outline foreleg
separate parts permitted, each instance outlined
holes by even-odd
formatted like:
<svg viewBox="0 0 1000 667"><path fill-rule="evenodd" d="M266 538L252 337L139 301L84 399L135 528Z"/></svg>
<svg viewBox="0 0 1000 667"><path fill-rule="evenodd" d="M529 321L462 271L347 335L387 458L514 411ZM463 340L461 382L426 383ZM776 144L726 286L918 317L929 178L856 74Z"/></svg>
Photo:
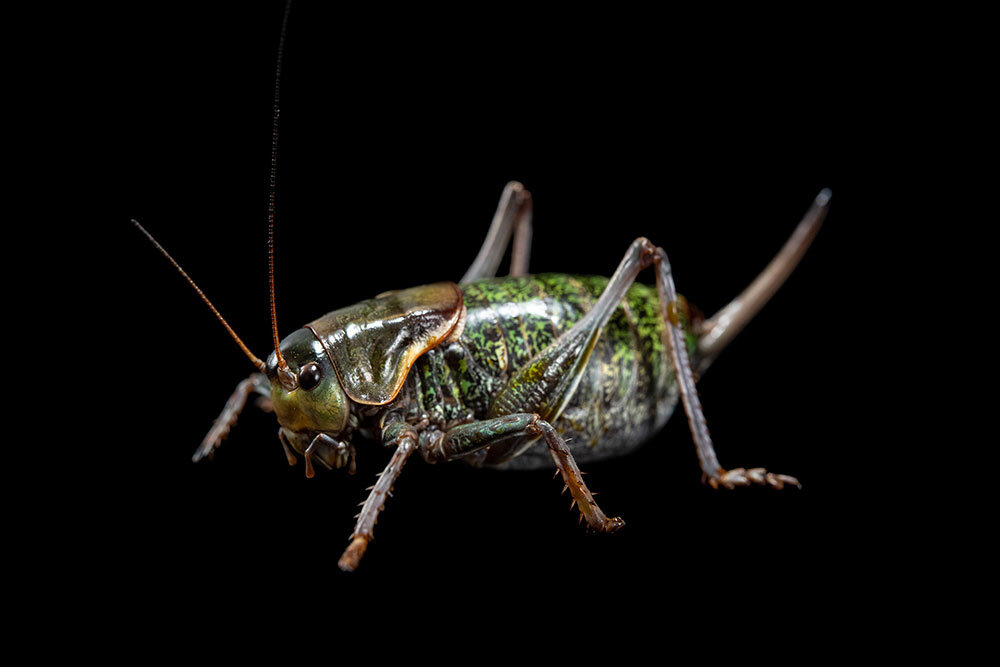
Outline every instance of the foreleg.
<svg viewBox="0 0 1000 667"><path fill-rule="evenodd" d="M388 496L406 461L417 446L418 434L413 428L403 422L395 422L384 430L383 439L387 446L396 446L395 452L374 486L370 487L370 494L363 504L354 530L351 537L351 542L339 560L338 565L343 571L355 571L369 543L373 537L373 528Z"/></svg>
<svg viewBox="0 0 1000 667"><path fill-rule="evenodd" d="M270 397L270 386L266 376L261 373L255 373L239 384L227 402L225 407L192 457L193 462L199 461L207 456L211 457L216 449L235 424L250 395L257 393L267 397Z"/></svg>

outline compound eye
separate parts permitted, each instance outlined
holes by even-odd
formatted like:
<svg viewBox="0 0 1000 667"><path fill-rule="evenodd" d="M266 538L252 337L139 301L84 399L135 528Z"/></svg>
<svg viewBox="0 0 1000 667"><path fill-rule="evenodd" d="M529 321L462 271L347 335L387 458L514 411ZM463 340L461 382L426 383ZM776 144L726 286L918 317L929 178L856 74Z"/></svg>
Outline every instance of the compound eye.
<svg viewBox="0 0 1000 667"><path fill-rule="evenodd" d="M322 373L318 364L314 362L310 362L302 367L299 372L298 381L300 388L309 391L316 387L319 384L322 377Z"/></svg>

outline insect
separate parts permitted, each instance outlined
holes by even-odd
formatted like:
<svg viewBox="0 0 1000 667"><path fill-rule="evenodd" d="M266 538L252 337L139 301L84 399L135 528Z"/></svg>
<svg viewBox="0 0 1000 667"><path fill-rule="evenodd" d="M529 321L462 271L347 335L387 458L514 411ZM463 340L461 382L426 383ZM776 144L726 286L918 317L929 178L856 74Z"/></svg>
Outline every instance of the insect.
<svg viewBox="0 0 1000 667"><path fill-rule="evenodd" d="M291 466L302 456L306 477L314 477L316 465L356 473L358 435L393 449L392 457L371 488L338 566L349 571L357 568L374 534L374 526L394 484L415 452L428 463L462 461L474 467L533 468L554 467L589 530L615 533L625 521L604 512L585 482L579 464L622 455L637 448L665 424L679 401L684 406L705 482L717 489L759 484L779 489L800 484L796 478L758 468L723 468L717 459L695 386L696 379L784 282L808 248L827 213L831 192L821 191L788 241L760 276L729 305L705 320L678 295L666 251L644 237L630 244L611 278L529 273L533 197L520 183L511 182L504 190L481 249L462 279L392 291L324 315L280 339L276 319L273 261L275 162L272 156L269 232L271 324L274 350L263 360L252 353L189 276L137 221L133 222L193 286L257 369L239 384L192 458L197 461L211 456L231 429L250 398L260 394L263 407L276 413L279 440ZM504 254L512 243L509 276L497 277ZM655 287L637 283L641 271L655 273ZM277 133L279 76L275 97L275 137Z"/></svg>

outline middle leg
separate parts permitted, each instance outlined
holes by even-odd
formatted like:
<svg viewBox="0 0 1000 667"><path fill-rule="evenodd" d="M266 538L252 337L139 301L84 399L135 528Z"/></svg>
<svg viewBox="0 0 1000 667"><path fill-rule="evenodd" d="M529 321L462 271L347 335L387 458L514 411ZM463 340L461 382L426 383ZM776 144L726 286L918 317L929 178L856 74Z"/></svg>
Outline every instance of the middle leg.
<svg viewBox="0 0 1000 667"><path fill-rule="evenodd" d="M445 433L436 441L427 443L422 451L424 458L431 462L445 461L465 457L491 446L500 447L534 440L542 437L565 484L563 491L569 490L573 500L571 505L579 508L581 520L586 520L589 529L600 532L613 532L621 528L625 523L620 517L607 517L597 503L583 479L582 474L564 440L550 424L534 413L518 413L456 426Z"/></svg>

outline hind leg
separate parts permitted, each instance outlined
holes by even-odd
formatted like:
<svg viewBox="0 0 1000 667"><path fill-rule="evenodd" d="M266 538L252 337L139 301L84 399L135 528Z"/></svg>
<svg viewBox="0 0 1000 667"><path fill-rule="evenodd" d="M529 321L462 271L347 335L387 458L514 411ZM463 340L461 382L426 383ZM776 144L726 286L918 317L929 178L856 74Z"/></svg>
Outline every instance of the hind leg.
<svg viewBox="0 0 1000 667"><path fill-rule="evenodd" d="M726 470L719 465L696 388L692 369L679 319L684 307L683 302L678 299L668 258L663 248L656 248L653 262L657 271L657 286L662 313L666 323L665 332L682 399L704 478L714 488L721 486L730 489L751 484L768 485L777 489L782 489L786 483L802 488L795 477L767 472L764 468Z"/></svg>
<svg viewBox="0 0 1000 667"><path fill-rule="evenodd" d="M522 276L527 274L531 240L532 198L530 194L519 182L511 181L504 189L486 238L476 258L460 282L464 283L495 276L513 233L514 237L510 271L511 276Z"/></svg>
<svg viewBox="0 0 1000 667"><path fill-rule="evenodd" d="M800 485L794 477L769 473L761 468L724 470L718 462L697 393L692 368L679 319L684 308L683 301L678 299L666 253L645 238L638 238L633 242L596 303L573 327L513 374L491 405L489 417L517 413L538 413L544 420L555 421L571 398L597 337L642 269L652 266L657 270L657 286L662 313L665 322L664 333L701 467L706 480L713 488L743 486L753 483L783 488L785 484Z"/></svg>

